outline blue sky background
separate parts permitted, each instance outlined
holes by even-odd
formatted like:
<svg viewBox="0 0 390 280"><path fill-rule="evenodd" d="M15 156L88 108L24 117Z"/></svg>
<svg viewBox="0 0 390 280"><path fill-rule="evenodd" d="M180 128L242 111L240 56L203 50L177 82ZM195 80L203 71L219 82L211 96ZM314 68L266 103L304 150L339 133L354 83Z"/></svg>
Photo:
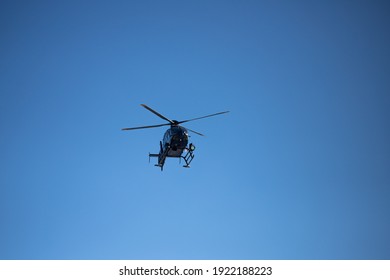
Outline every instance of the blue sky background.
<svg viewBox="0 0 390 280"><path fill-rule="evenodd" d="M0 259L390 259L390 152L389 143L390 69L389 4L385 1L0 1ZM168 159L163 173L148 161L148 153L158 151L164 128L136 131L121 131L121 127L128 127L162 123L160 119L141 107L142 102L170 118L179 120L230 110L229 114L189 123L188 127L203 133L206 137L194 135L190 138L197 148L191 170L182 168L176 159Z"/></svg>

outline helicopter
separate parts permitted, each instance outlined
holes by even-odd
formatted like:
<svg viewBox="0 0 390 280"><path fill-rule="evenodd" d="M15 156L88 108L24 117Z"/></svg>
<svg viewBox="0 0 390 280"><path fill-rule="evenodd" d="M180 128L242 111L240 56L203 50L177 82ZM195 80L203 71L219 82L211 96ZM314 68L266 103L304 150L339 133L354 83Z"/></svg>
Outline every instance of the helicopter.
<svg viewBox="0 0 390 280"><path fill-rule="evenodd" d="M157 157L158 159L157 164L154 166L160 167L162 172L167 157L183 159L185 163L182 167L189 168L190 164L194 158L195 145L192 143L188 144L189 136L189 131L198 135L205 136L198 132L184 127L179 124L210 117L222 114L228 113L229 111L220 112L204 116L181 121L173 120L166 117L144 104L139 104L168 123L146 126L126 128L122 128L122 130L133 130L140 129L153 128L165 126L170 126L164 134L162 141L160 141L160 150L158 154L153 154L149 153L149 163L150 161L150 157Z"/></svg>

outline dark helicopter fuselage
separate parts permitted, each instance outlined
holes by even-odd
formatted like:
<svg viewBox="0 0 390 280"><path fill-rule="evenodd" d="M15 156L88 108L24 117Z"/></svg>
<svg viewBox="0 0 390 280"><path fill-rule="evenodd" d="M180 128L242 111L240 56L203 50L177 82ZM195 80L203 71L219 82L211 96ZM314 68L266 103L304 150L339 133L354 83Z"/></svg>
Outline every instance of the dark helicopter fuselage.
<svg viewBox="0 0 390 280"><path fill-rule="evenodd" d="M162 142L162 147L164 150L168 148L169 150L167 156L172 157L180 157L185 149L186 149L188 142L188 136L189 138L188 131L184 127L180 126L176 125L178 126L171 126L165 133Z"/></svg>

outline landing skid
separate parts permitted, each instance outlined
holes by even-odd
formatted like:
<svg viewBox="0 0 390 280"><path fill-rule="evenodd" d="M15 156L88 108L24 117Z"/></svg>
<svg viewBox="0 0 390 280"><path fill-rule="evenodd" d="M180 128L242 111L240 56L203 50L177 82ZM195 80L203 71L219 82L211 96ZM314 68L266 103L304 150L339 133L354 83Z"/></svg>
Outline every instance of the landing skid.
<svg viewBox="0 0 390 280"><path fill-rule="evenodd" d="M194 158L195 156L192 150L188 149L187 150L186 148L187 152L185 156L181 156L181 158L183 158L185 162L185 166L184 164L183 167L188 168L190 168L190 164Z"/></svg>
<svg viewBox="0 0 390 280"><path fill-rule="evenodd" d="M150 157L157 157L158 159L158 163L154 165L161 168L161 171L163 171L163 167L165 163L166 158L169 157L173 157L177 158L182 159L185 161L185 165L183 165L183 167L188 168L190 168L190 164L194 158L195 156L193 152L195 147L191 143L190 148L185 148L186 153L183 157L183 155L177 156L172 156L168 155L170 148L168 147L165 149L162 148L162 144L160 141L160 153L158 154L153 154L149 153L149 163L150 161Z"/></svg>
<svg viewBox="0 0 390 280"><path fill-rule="evenodd" d="M149 163L150 161L150 157L158 157L158 163L154 165L161 168L161 171L163 171L163 167L165 162L165 160L168 154L169 150L169 148L167 148L164 150L162 146L162 142L160 140L160 153L158 154L153 154L149 153Z"/></svg>

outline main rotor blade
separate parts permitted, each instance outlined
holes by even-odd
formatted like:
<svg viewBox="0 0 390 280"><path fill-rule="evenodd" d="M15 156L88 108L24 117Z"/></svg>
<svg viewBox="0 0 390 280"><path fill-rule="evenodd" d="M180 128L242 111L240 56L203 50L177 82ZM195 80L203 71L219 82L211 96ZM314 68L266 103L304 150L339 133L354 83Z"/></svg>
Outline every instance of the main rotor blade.
<svg viewBox="0 0 390 280"><path fill-rule="evenodd" d="M196 131L186 128L187 130L192 132L201 136L206 136Z"/></svg>
<svg viewBox="0 0 390 280"><path fill-rule="evenodd" d="M169 123L167 124L162 124L156 125L146 126L138 127L126 128L122 128L122 130L132 130L141 129L150 128L154 128L163 126L172 125Z"/></svg>
<svg viewBox="0 0 390 280"><path fill-rule="evenodd" d="M179 121L178 124L184 123L187 122L196 120L210 117L222 114L228 113L230 111L223 111L225 112L221 112L205 116L191 119L182 121Z"/></svg>
<svg viewBox="0 0 390 280"><path fill-rule="evenodd" d="M166 117L162 115L156 111L144 104L141 104L141 106L142 106L146 109L150 111L161 118L167 121L171 124L174 124L174 122Z"/></svg>

